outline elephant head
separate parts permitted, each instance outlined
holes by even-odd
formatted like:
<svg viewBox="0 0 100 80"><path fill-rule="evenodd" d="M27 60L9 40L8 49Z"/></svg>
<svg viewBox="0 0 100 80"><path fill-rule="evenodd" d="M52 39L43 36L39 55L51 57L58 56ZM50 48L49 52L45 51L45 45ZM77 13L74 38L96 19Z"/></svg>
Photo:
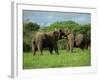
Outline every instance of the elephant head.
<svg viewBox="0 0 100 80"><path fill-rule="evenodd" d="M59 30L60 34L60 39L61 39L65 38L66 40L66 48L67 50L72 52L73 51L74 43L74 35L72 31L68 29L61 29Z"/></svg>
<svg viewBox="0 0 100 80"><path fill-rule="evenodd" d="M67 29L59 29L60 36L59 39L67 38L68 35L72 33L71 30Z"/></svg>
<svg viewBox="0 0 100 80"><path fill-rule="evenodd" d="M54 30L53 33L53 37L54 35L55 40L59 40L60 36L60 34L58 30Z"/></svg>

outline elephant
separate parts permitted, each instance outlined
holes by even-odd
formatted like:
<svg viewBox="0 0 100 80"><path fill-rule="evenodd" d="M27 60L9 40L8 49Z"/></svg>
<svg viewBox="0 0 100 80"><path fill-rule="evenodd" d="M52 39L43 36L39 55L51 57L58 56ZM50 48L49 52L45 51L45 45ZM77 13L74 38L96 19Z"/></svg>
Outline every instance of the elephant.
<svg viewBox="0 0 100 80"><path fill-rule="evenodd" d="M72 52L73 52L74 44L74 34L71 30L67 29L60 29L61 39L63 36L66 40L66 50Z"/></svg>
<svg viewBox="0 0 100 80"><path fill-rule="evenodd" d="M86 36L87 34L87 39L88 49L92 48L91 47L91 37L90 30L88 30Z"/></svg>
<svg viewBox="0 0 100 80"><path fill-rule="evenodd" d="M59 54L58 49L57 42L60 36L60 35L59 31L55 30L53 31L48 32L44 32L40 31L42 32L37 32L35 35L32 40L32 47L33 55L35 55L35 52L38 50L41 54L42 56L43 54L42 52L44 48L48 48L50 52L51 55L53 51L54 48L55 52L55 53Z"/></svg>
<svg viewBox="0 0 100 80"><path fill-rule="evenodd" d="M77 34L75 38L75 42L74 46L78 48L81 48L83 50L84 49L88 49L88 48L90 45L90 36L85 33L81 33Z"/></svg>

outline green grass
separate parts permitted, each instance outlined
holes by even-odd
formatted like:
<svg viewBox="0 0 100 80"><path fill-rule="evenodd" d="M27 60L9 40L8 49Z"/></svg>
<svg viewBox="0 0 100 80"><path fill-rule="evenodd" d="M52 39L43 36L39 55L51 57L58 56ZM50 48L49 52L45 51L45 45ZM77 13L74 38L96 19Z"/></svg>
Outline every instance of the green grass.
<svg viewBox="0 0 100 80"><path fill-rule="evenodd" d="M27 69L42 68L49 68L64 67L73 67L86 66L90 66L91 64L91 55L89 51L87 50L81 51L83 50L77 49L75 49L73 53L66 52L65 50L59 50L60 55L59 53L59 55L55 54L55 53L54 51L52 55L50 55L49 51L43 50L43 56L37 51L35 56L33 56L31 52L24 52L23 57L23 69Z"/></svg>

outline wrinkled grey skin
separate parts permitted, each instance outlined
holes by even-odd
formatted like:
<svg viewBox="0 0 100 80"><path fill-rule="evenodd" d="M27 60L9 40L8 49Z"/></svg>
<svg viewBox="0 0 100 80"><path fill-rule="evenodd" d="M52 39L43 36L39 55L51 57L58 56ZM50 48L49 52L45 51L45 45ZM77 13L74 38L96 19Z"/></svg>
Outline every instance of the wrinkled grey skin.
<svg viewBox="0 0 100 80"><path fill-rule="evenodd" d="M68 29L60 29L60 33L62 38L64 36L66 40L66 50L72 52L73 52L74 44L74 35L72 31Z"/></svg>
<svg viewBox="0 0 100 80"><path fill-rule="evenodd" d="M90 46L90 35L88 35L84 33L79 33L81 34L77 34L75 38L75 45L73 46L83 49L81 50L85 49L88 49Z"/></svg>
<svg viewBox="0 0 100 80"><path fill-rule="evenodd" d="M43 52L42 52L44 48L48 48L50 52L51 55L52 53L54 48L55 52L55 53L59 54L58 49L57 42L60 36L59 32L57 31L53 31L51 32L37 32L33 38L32 41L32 48L33 54L34 56L37 50L41 53L42 56L43 54Z"/></svg>

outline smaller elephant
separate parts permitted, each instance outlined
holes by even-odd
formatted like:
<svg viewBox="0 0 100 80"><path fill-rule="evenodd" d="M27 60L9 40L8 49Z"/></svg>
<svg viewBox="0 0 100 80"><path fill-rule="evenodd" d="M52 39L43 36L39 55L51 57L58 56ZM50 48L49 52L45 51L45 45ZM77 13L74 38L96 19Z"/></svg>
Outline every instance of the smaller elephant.
<svg viewBox="0 0 100 80"><path fill-rule="evenodd" d="M53 48L57 54L59 54L58 49L57 42L60 36L59 31L55 30L57 31L45 32L37 32L34 37L32 41L32 49L34 56L35 54L35 53L37 50L42 53L40 54L43 55L42 51L43 51L44 48L48 48L50 52L51 55L53 51Z"/></svg>
<svg viewBox="0 0 100 80"><path fill-rule="evenodd" d="M74 44L74 34L71 30L67 29L60 29L60 34L64 36L60 36L63 37L65 37L66 41L66 50L72 52L73 52Z"/></svg>
<svg viewBox="0 0 100 80"><path fill-rule="evenodd" d="M90 45L89 36L86 35L88 34L82 33L79 34L77 34L75 38L75 47L81 48L83 50L84 49L88 49L89 43Z"/></svg>

